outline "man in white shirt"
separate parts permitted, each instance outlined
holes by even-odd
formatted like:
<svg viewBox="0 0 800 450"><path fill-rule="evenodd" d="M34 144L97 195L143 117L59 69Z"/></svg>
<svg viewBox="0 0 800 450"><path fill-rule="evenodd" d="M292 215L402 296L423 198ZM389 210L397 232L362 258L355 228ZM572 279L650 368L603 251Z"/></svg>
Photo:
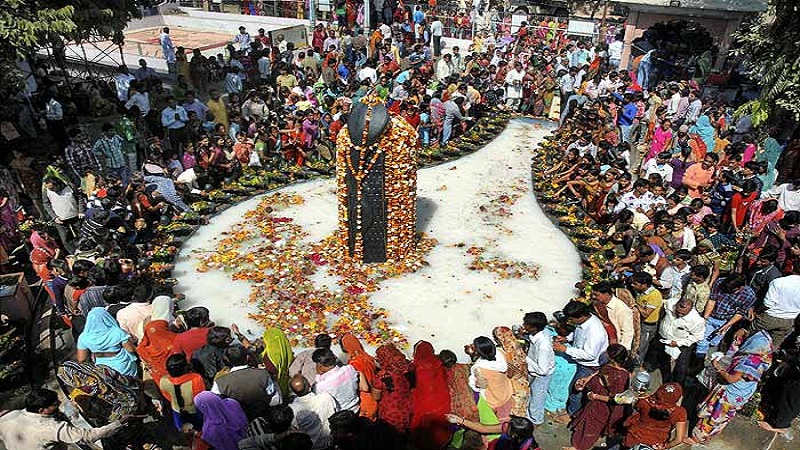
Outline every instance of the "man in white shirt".
<svg viewBox="0 0 800 450"><path fill-rule="evenodd" d="M311 391L311 385L302 374L296 374L290 381L290 388L295 396L289 407L294 411L293 428L309 435L313 443L313 450L328 448L331 443L331 433L328 418L339 410L336 400L328 393L315 393Z"/></svg>
<svg viewBox="0 0 800 450"><path fill-rule="evenodd" d="M441 82L442 82L454 73L454 65L452 62L452 57L450 54L446 54L436 63L435 72L436 78Z"/></svg>
<svg viewBox="0 0 800 450"><path fill-rule="evenodd" d="M624 44L621 40L615 38L614 42L610 43L608 47L608 52L609 64L612 69L617 70L619 67L623 50Z"/></svg>
<svg viewBox="0 0 800 450"><path fill-rule="evenodd" d="M66 448L68 444L81 444L88 446L101 439L111 436L119 430L129 418L124 416L121 420L116 420L100 428L85 428L74 426L58 415L60 402L57 393L48 389L36 389L25 396L25 409L15 410L7 412L0 417L0 439L8 450L43 450L53 448Z"/></svg>
<svg viewBox="0 0 800 450"><path fill-rule="evenodd" d="M651 208L654 200L652 193L649 190L649 182L645 179L639 177L633 185L633 190L624 194L620 198L620 202L615 209L615 213L617 213L623 209L628 209L635 213L646 215Z"/></svg>
<svg viewBox="0 0 800 450"><path fill-rule="evenodd" d="M793 274L781 278L777 278L770 282L763 304L762 312L756 315L755 325L759 328L769 332L776 346L780 345L788 334L792 331L795 319L800 313L800 275Z"/></svg>
<svg viewBox="0 0 800 450"><path fill-rule="evenodd" d="M601 355L607 350L609 343L608 336L600 320L592 314L590 307L582 302L571 301L562 309L567 323L576 327L572 335L572 343L565 343L565 338L557 338L553 346L553 351L565 354L573 360L577 366L576 372L570 386L570 394L567 405L567 412L572 416L582 407L582 392L575 391L573 387L576 381L586 377L599 370Z"/></svg>
<svg viewBox="0 0 800 450"><path fill-rule="evenodd" d="M662 180L668 181L672 180L674 168L669 164L671 158L671 154L665 151L658 154L656 158L652 158L645 163L642 168L642 177L649 180L650 175L656 173L662 176Z"/></svg>
<svg viewBox="0 0 800 450"><path fill-rule="evenodd" d="M440 19L437 16L434 21L431 23L430 28L432 36L433 48L434 53L434 57L439 57L441 54L441 40L443 36L443 32L444 26Z"/></svg>
<svg viewBox="0 0 800 450"><path fill-rule="evenodd" d="M361 81L365 80L369 80L371 85L375 85L377 82L378 76L373 62L367 62L361 69L358 73L358 80Z"/></svg>
<svg viewBox="0 0 800 450"><path fill-rule="evenodd" d="M120 102L127 102L129 95L128 91L130 86L131 82L136 79L129 71L128 67L125 65L121 65L119 68L120 73L114 77L117 94L118 98Z"/></svg>
<svg viewBox="0 0 800 450"><path fill-rule="evenodd" d="M608 74L608 76L601 80L598 86L598 97L605 98L617 91L617 90L621 84L617 72L613 71Z"/></svg>
<svg viewBox="0 0 800 450"><path fill-rule="evenodd" d="M555 356L552 344L552 338L549 332L545 329L548 323L547 317L542 312L532 312L524 315L523 326L530 344L526 358L530 390L530 394L528 406L528 416L535 425L541 425L544 421L544 406L547 390L552 374L555 369Z"/></svg>
<svg viewBox="0 0 800 450"><path fill-rule="evenodd" d="M148 93L140 91L139 87L136 83L132 83L129 89L129 98L124 107L129 110L134 106L138 108L140 115L143 117L149 113L151 108Z"/></svg>
<svg viewBox="0 0 800 450"><path fill-rule="evenodd" d="M633 321L633 312L630 307L614 295L614 291L612 286L607 282L603 281L596 284L592 287L591 300L597 307L604 306L608 312L608 318L615 327L617 343L623 346L630 352L635 332Z"/></svg>
<svg viewBox="0 0 800 450"><path fill-rule="evenodd" d="M244 54L248 54L250 50L251 36L246 32L246 28L243 26L239 26L239 34L236 35L231 43L238 44L238 50Z"/></svg>
<svg viewBox="0 0 800 450"><path fill-rule="evenodd" d="M515 111L518 110L522 100L523 92L523 81L525 73L522 69L522 65L519 61L514 63L514 68L507 73L505 78L506 92L506 106Z"/></svg>
<svg viewBox="0 0 800 450"><path fill-rule="evenodd" d="M705 321L696 310L690 301L685 299L671 298L665 300L663 306L664 312L659 328L659 342L653 345L658 355L659 368L664 382L675 382L683 384L695 344L704 338Z"/></svg>
<svg viewBox="0 0 800 450"><path fill-rule="evenodd" d="M359 372L351 365L338 366L338 360L331 349L316 349L312 355L312 359L317 365L317 374L314 386L314 392L318 394L329 393L336 401L340 410L349 410L355 413L360 412L360 379Z"/></svg>
<svg viewBox="0 0 800 450"><path fill-rule="evenodd" d="M591 141L591 134L587 133L581 134L578 139L570 144L565 151L565 155L574 149L578 151L581 157L589 153L592 157L596 157L596 147Z"/></svg>
<svg viewBox="0 0 800 450"><path fill-rule="evenodd" d="M160 44L162 52L167 64L169 74L176 74L176 58L175 47L171 40L168 27L164 27L160 36Z"/></svg>
<svg viewBox="0 0 800 450"><path fill-rule="evenodd" d="M691 268L689 264L693 257L692 252L686 249L680 249L672 255L671 264L664 269L659 277L654 278L654 286L661 291L663 298L673 298L680 299L683 291L684 280L688 278Z"/></svg>

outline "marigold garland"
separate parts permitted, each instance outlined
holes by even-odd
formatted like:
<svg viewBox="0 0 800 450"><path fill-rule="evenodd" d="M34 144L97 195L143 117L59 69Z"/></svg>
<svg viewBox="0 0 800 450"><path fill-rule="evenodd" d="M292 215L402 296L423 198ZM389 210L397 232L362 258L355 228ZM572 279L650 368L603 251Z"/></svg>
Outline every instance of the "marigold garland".
<svg viewBox="0 0 800 450"><path fill-rule="evenodd" d="M381 155L385 155L384 164L384 196L386 204L386 253L387 261L399 262L413 251L416 222L416 175L417 165L414 153L417 145L417 133L402 117L392 117L388 129L379 142L371 146L356 146L360 155L358 167L354 167L351 160L350 151L354 146L350 139L350 135L345 125L337 137L336 173L339 222L339 244L346 249L349 241L349 221L354 219L359 230L361 223L361 184ZM347 192L346 179L349 172L356 180L356 217L349 219L347 208ZM356 237L353 255L344 252L343 256L354 261L363 261L363 241L360 232ZM370 147L373 151L371 157L367 159L367 151Z"/></svg>

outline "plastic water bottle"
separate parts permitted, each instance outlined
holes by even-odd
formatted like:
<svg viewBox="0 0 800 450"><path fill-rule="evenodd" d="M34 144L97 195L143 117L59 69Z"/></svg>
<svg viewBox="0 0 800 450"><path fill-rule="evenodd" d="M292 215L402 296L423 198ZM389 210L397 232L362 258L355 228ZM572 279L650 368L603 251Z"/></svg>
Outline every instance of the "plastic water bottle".
<svg viewBox="0 0 800 450"><path fill-rule="evenodd" d="M632 390L642 393L646 392L650 388L651 375L646 371L642 370L642 371L637 372L635 376L632 381L631 386Z"/></svg>
<svg viewBox="0 0 800 450"><path fill-rule="evenodd" d="M69 420L74 420L79 417L79 413L77 409L71 400L65 400L61 406L62 412L66 415Z"/></svg>

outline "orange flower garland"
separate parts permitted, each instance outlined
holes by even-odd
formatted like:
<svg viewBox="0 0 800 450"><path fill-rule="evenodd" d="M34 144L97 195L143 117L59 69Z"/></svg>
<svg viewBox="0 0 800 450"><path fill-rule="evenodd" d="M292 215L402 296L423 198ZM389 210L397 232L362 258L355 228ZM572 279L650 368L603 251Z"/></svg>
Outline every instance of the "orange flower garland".
<svg viewBox="0 0 800 450"><path fill-rule="evenodd" d="M414 153L417 145L417 133L402 117L392 117L387 131L377 144L372 158L365 158L367 148L359 148L361 156L358 167L353 167L350 156L350 150L353 146L346 125L337 136L337 159L336 168L338 209L339 217L339 244L346 249L349 236L348 222L354 219L360 230L361 184L381 154L385 155L384 196L386 204L386 253L387 261L400 261L414 250L416 220L416 174L417 166ZM356 179L357 217L348 218L346 178L349 172ZM363 260L363 240L360 233L356 236L353 256L344 251L344 256L358 262Z"/></svg>

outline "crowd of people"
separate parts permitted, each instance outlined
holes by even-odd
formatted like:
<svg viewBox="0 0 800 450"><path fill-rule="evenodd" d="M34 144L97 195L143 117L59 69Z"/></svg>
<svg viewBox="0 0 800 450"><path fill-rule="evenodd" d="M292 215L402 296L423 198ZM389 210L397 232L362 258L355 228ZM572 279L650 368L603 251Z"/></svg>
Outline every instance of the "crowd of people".
<svg viewBox="0 0 800 450"><path fill-rule="evenodd" d="M589 450L605 438L609 447L664 449L711 439L760 391L764 430L787 434L800 402L800 199L796 143L785 149L775 138L758 139L747 116L732 120L728 104L702 95L702 79L664 80L640 59L634 70L619 70L622 42L612 36L596 45L574 40L557 28L506 27L476 36L468 49L444 48L435 28L426 36L422 10L380 23L370 36L318 23L308 49L241 27L224 54L209 57L174 46L167 27L159 38L173 78L170 88L144 61L132 72L123 66L109 90L91 93L91 106L123 113L102 125L98 137L75 125L75 106L43 77L46 122L58 150L39 171L33 157L18 150L0 178L3 267L24 263L18 249L29 248L29 259L55 310L76 337L76 355L58 370L59 380L74 393L92 384L101 403L115 405L96 429L81 429L55 417L59 400L53 391L37 390L26 398L26 409L0 416L0 436L9 450L102 439L112 448L153 448L153 435L121 432L141 429L142 415L165 416L193 448L266 449L472 448L536 449L535 428L550 420L570 425L572 449ZM551 186L550 195L577 206L603 230L603 243L613 249L601 280L595 280L551 318L533 311L494 329L465 346L465 365L454 351L420 340L408 356L390 343L370 354L356 336L316 336L315 347L295 354L283 330L269 327L260 340L245 335L236 327L215 326L210 310L198 306L176 315L176 299L152 282L144 249L163 236L157 225L205 196L208 189L239 178L246 167L270 169L330 160L336 134L346 123L350 106L365 96L377 96L418 131L420 146L444 146L494 107L559 120L547 166L537 174ZM41 219L27 237L19 227L20 207ZM19 427L37 431L20 436Z"/></svg>

